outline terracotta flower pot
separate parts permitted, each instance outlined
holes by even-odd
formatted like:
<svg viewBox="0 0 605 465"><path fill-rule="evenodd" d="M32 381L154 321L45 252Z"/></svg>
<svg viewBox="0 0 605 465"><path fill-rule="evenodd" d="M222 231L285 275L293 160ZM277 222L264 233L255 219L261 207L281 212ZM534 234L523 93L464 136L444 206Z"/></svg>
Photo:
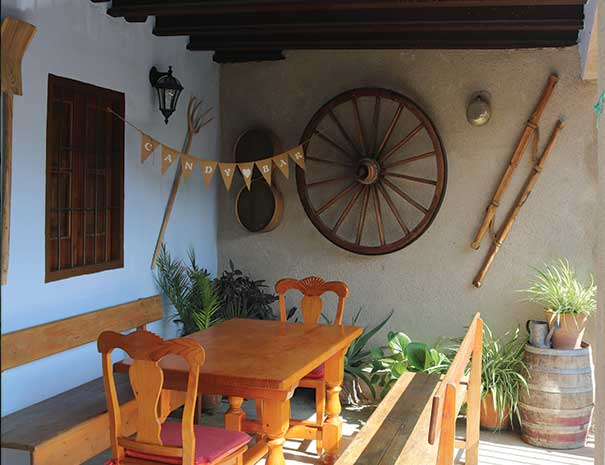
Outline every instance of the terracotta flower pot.
<svg viewBox="0 0 605 465"><path fill-rule="evenodd" d="M546 318L549 324L549 331L558 322L559 327L553 331L552 344L554 349L580 349L588 316L587 314L556 314L549 310L545 311Z"/></svg>
<svg viewBox="0 0 605 465"><path fill-rule="evenodd" d="M483 429L491 430L492 431L509 429L510 425L510 414L508 408L506 408L501 424L499 420L499 413L494 408L493 400L491 394L487 394L481 401L480 420L480 424Z"/></svg>

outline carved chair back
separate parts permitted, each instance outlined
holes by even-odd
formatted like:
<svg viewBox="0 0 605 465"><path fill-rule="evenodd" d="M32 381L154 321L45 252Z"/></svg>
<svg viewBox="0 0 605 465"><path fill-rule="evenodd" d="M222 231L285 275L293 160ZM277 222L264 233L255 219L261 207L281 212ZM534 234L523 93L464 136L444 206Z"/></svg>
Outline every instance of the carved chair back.
<svg viewBox="0 0 605 465"><path fill-rule="evenodd" d="M194 413L197 394L200 368L206 356L203 347L196 341L184 338L169 340L165 340L150 332L143 330L138 330L125 336L112 331L105 331L98 337L98 350L102 355L103 374L110 424L110 432L113 456L116 459L124 459L124 448L138 452L162 456L182 458L182 465L193 465L195 456ZM160 418L160 400L163 388L164 374L158 362L168 355L179 356L187 362L189 369L182 424L182 447L164 446L161 437L162 418ZM120 349L126 352L132 360L129 375L137 406L136 429L136 439L131 439L121 433L122 426L112 367L111 354L114 349Z"/></svg>
<svg viewBox="0 0 605 465"><path fill-rule="evenodd" d="M318 324L323 308L323 304L322 295L328 292L334 292L338 297L338 301L334 324L338 325L342 325L343 314L345 301L349 293L348 287L344 282L336 281L325 282L322 278L312 276L299 280L288 278L282 279L276 283L275 289L279 297L279 301L280 321L287 321L285 297L286 293L291 289L295 289L302 293L303 297L300 305L304 323L309 324Z"/></svg>

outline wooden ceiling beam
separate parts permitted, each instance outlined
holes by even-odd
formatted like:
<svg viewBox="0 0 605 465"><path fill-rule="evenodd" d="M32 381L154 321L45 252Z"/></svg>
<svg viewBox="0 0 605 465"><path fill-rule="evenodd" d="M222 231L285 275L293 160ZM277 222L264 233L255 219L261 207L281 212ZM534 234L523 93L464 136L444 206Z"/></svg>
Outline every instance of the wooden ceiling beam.
<svg viewBox="0 0 605 465"><path fill-rule="evenodd" d="M318 49L410 49L414 48L427 49L466 49L470 48L491 49L541 47L562 47L576 44L577 32L545 31L503 33L497 34L487 31L467 33L431 32L422 33L386 34L378 36L374 34L342 35L318 34L305 38L297 34L267 35L243 35L236 38L229 36L202 37L192 36L187 46L188 50L246 51Z"/></svg>
<svg viewBox="0 0 605 465"><path fill-rule="evenodd" d="M387 1L348 0L247 0L113 0L112 5L108 10L108 14L115 17L134 16L152 16L187 15L244 12L248 13L269 12L284 12L291 11L300 12L315 11L358 10L370 10L395 8L411 10L421 8L429 8L436 9L452 7L456 8L473 7L503 7L583 5L587 0L467 0Z"/></svg>

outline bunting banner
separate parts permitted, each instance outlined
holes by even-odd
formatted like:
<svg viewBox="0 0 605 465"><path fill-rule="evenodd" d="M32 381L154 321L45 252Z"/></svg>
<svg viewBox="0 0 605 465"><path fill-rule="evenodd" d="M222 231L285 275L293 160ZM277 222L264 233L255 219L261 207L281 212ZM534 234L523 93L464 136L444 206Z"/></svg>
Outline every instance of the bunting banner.
<svg viewBox="0 0 605 465"><path fill-rule="evenodd" d="M299 168L305 169L304 151L302 144L282 153L252 162L232 163L226 163L203 159L176 150L162 143L140 130L136 128L142 134L140 159L143 164L160 145L161 147L161 172L162 176L177 160L179 162L185 182L194 173L199 165L203 180L206 186L210 185L216 171L220 171L221 177L227 190L229 190L238 170L248 190L250 190L255 168L267 183L271 184L274 165L289 180L289 162L290 158Z"/></svg>

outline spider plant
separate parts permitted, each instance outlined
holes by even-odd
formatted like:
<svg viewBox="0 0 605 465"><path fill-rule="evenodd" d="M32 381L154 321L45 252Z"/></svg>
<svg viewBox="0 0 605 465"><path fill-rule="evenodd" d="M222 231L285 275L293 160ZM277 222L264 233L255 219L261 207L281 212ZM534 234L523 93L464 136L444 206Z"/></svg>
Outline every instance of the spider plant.
<svg viewBox="0 0 605 465"><path fill-rule="evenodd" d="M516 418L520 421L519 404L519 397L520 389L528 389L527 381L523 373L526 373L526 367L522 359L524 350L525 340L520 337L520 331L518 326L514 331L509 331L501 338L496 337L488 326L484 322L483 332L482 371L481 375L482 385L482 401L485 405L487 395L491 395L491 400L498 417L498 423L501 428L506 419L507 413Z"/></svg>
<svg viewBox="0 0 605 465"><path fill-rule="evenodd" d="M597 287L591 274L589 280L585 285L579 280L575 271L566 259L560 259L556 262L547 265L541 270L536 270L536 275L530 288L523 291L528 295L527 300L541 305L556 316L557 320L563 315L570 314L575 317L583 314L588 315L594 312L596 308L596 293Z"/></svg>
<svg viewBox="0 0 605 465"><path fill-rule="evenodd" d="M216 292L214 283L208 272L197 264L194 250L190 248L188 252L189 265L185 265L180 260L173 258L163 243L157 263L157 271L154 275L155 283L177 312L173 317L173 321L181 327L181 335L184 336L200 330L206 329L220 321L219 315L221 308L221 302Z"/></svg>

